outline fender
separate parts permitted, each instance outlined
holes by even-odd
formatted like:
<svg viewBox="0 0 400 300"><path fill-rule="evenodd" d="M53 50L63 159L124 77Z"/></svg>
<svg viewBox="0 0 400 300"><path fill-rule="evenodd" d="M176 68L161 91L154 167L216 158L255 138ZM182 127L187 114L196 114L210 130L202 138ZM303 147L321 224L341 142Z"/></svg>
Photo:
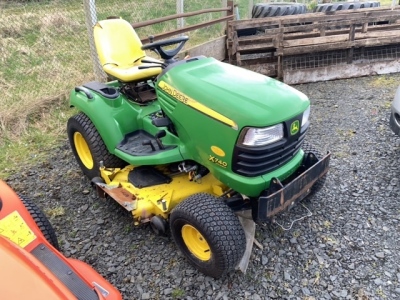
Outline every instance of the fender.
<svg viewBox="0 0 400 300"><path fill-rule="evenodd" d="M96 92L83 87L77 87L70 92L70 107L75 107L88 116L96 128L103 140L109 152L115 155L115 149L118 143L123 139L125 135L136 130L143 129L143 117L161 109L157 102L146 106L141 106L135 103L127 101L120 93L116 98L107 98Z"/></svg>

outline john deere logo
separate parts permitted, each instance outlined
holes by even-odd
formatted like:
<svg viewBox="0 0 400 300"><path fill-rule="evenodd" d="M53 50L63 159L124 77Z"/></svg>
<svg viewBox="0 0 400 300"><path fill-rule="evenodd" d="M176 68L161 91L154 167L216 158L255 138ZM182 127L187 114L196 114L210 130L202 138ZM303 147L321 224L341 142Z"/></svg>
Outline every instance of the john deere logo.
<svg viewBox="0 0 400 300"><path fill-rule="evenodd" d="M299 130L300 126L299 125L299 121L297 120L293 122L290 127L290 134L293 135L297 134Z"/></svg>

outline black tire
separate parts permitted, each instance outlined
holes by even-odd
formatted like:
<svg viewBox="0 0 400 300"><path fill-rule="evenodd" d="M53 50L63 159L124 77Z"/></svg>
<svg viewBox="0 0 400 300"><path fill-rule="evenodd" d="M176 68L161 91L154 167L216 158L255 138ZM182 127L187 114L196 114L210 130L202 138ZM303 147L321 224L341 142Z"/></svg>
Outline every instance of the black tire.
<svg viewBox="0 0 400 300"><path fill-rule="evenodd" d="M100 135L91 121L88 116L81 112L68 120L67 129L68 138L74 155L84 174L91 180L96 177L100 177L100 162L103 161L105 167L121 168L125 166L126 163L108 151ZM87 150L82 152L82 144L87 144L83 147ZM77 146L77 140L80 145Z"/></svg>
<svg viewBox="0 0 400 300"><path fill-rule="evenodd" d="M284 2L276 2L274 3L259 3L254 5L252 11L252 18L262 18L282 16L291 15L295 15L302 14L307 12L307 8L305 4L298 3ZM273 29L279 27L276 25L272 25L270 26L265 26L257 28L257 30L263 32L268 29Z"/></svg>
<svg viewBox="0 0 400 300"><path fill-rule="evenodd" d="M29 198L23 195L18 195L24 205L39 228L46 239L52 246L58 250L60 250L59 247L58 240L55 232L54 229L48 219L40 209Z"/></svg>
<svg viewBox="0 0 400 300"><path fill-rule="evenodd" d="M252 18L262 18L280 16L290 15L294 15L306 13L307 9L305 4L285 2L277 3L259 3L254 5L252 11Z"/></svg>
<svg viewBox="0 0 400 300"><path fill-rule="evenodd" d="M244 254L246 243L245 233L238 218L223 201L209 194L199 193L189 197L173 209L170 216L170 227L172 236L175 242L178 247L188 259L191 264L204 274L211 277L218 278L224 275L229 271L234 269ZM192 243L187 246L191 239Z"/></svg>
<svg viewBox="0 0 400 300"><path fill-rule="evenodd" d="M302 150L306 153L304 154L312 153L319 159L321 159L323 156L321 152L315 147L313 145L306 141L304 141L302 146ZM324 176L317 180L313 186L312 185L311 190L308 196L309 197L313 196L315 194L324 186L327 176L327 174L324 175Z"/></svg>
<svg viewBox="0 0 400 300"><path fill-rule="evenodd" d="M316 12L330 12L344 10L354 9L367 8L380 7L380 2L378 1L370 1L368 2L348 2L328 3L324 3L318 4L316 8L313 10Z"/></svg>

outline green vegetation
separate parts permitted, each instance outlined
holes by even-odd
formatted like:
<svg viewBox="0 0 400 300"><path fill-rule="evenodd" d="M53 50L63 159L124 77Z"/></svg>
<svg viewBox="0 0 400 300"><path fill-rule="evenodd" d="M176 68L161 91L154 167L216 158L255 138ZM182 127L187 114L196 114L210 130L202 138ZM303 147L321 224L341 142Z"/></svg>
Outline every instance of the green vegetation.
<svg viewBox="0 0 400 300"><path fill-rule="evenodd" d="M177 288L173 290L171 296L172 294L172 298L175 299L179 299L184 297L185 293L185 291L181 289Z"/></svg>
<svg viewBox="0 0 400 300"><path fill-rule="evenodd" d="M58 207L50 208L46 208L44 211L45 214L51 218L53 218L64 215L65 214L65 210L64 207L60 206L56 206Z"/></svg>

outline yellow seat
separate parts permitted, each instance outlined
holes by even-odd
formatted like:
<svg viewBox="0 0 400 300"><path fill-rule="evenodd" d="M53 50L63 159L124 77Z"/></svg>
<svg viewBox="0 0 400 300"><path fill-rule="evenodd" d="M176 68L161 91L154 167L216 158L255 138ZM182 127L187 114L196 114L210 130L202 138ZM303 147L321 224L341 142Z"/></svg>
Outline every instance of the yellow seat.
<svg viewBox="0 0 400 300"><path fill-rule="evenodd" d="M126 21L122 19L108 19L97 22L94 27L94 38L98 56L104 71L109 75L123 82L134 82L145 81L158 75L163 70L159 66L160 61L150 57L146 56L145 51L141 49L142 45L141 41L132 26ZM142 63L142 59L156 62L156 64L148 63ZM139 69L139 66L153 66L145 69Z"/></svg>

